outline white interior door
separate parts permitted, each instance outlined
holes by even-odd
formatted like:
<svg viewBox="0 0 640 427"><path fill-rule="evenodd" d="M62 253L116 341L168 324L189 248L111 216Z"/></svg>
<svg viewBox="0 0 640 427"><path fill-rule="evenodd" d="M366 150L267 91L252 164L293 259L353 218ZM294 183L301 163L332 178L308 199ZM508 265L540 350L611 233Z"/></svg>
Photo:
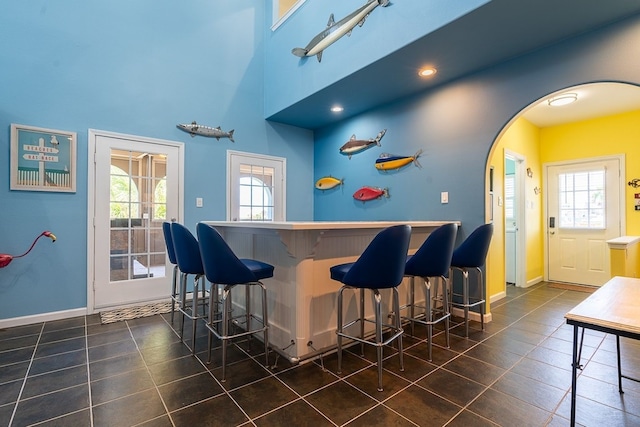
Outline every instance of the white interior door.
<svg viewBox="0 0 640 427"><path fill-rule="evenodd" d="M526 235L526 231L524 185L524 169L526 158L522 155L510 150L505 150L504 201L505 266L505 281L509 284L513 284L520 287L526 286Z"/></svg>
<svg viewBox="0 0 640 427"><path fill-rule="evenodd" d="M607 240L620 236L622 232L620 172L623 162L619 157L599 160L587 160L577 163L546 166L547 182L548 279L554 281L600 286L610 279L610 260Z"/></svg>
<svg viewBox="0 0 640 427"><path fill-rule="evenodd" d="M93 233L93 286L94 308L104 308L169 298L170 290L171 267L168 262L162 228L163 221L180 218L180 204L182 189L182 144L107 133L90 135L95 151Z"/></svg>

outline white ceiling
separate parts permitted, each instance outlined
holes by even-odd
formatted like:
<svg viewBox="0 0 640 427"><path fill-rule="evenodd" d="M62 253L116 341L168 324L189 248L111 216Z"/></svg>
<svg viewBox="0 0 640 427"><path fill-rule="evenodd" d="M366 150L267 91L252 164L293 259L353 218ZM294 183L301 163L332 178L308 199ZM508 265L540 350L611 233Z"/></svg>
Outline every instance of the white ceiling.
<svg viewBox="0 0 640 427"><path fill-rule="evenodd" d="M584 120L636 110L640 110L640 86L620 83L594 83L573 87L547 96L530 106L523 114L524 118L539 127L545 127ZM553 107L549 106L547 100L562 93L576 93L578 97L577 101L567 105Z"/></svg>

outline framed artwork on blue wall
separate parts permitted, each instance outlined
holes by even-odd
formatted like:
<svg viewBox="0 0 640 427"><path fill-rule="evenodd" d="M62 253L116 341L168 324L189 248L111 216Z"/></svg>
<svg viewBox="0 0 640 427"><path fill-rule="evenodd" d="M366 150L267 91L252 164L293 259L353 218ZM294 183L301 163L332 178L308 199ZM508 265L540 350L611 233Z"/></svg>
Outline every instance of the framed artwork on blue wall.
<svg viewBox="0 0 640 427"><path fill-rule="evenodd" d="M13 124L11 124L11 156L10 190L16 190L62 192L76 192L76 146L77 136L75 132L71 132Z"/></svg>

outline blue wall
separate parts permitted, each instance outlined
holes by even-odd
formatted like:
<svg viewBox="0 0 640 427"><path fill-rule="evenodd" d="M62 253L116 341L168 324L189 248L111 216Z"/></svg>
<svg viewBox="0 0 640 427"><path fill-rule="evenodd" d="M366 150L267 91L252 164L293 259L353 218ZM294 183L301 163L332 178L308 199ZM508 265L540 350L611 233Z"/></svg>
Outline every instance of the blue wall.
<svg viewBox="0 0 640 427"><path fill-rule="evenodd" d="M312 182L313 134L309 131L264 121L264 47L266 15L264 1L243 2L230 0L176 2L167 0L113 0L106 2L89 2L82 0L34 1L4 0L0 9L0 153L0 253L20 254L42 230L52 230L58 237L58 242L41 241L28 257L16 260L0 271L0 319L86 307L87 297L87 137L89 128L185 142L185 223L194 230L196 221L207 219L225 219L226 150L230 149L286 157L289 177L287 191L290 201L287 205L287 220L312 220L313 195L308 183ZM76 194L9 191L9 136L11 123L72 131L78 134L78 180ZM175 124L192 120L226 129L236 128L235 142L190 136L176 128ZM195 208L195 197L204 197L204 208Z"/></svg>
<svg viewBox="0 0 640 427"><path fill-rule="evenodd" d="M495 139L512 118L531 103L552 92L578 84L600 81L614 81L640 84L640 16L635 16L619 23L498 65L426 92L316 131L314 179L329 175L345 179L344 187L324 192L315 190L314 220L434 220L449 219L462 221L461 238L469 234L475 227L485 222L485 172L487 157ZM413 155L419 148L425 151L419 159L422 169L409 166L393 174L378 172L374 166L375 160L382 151L400 155ZM374 137L381 128L388 128L381 147L376 147L352 156L351 160L339 153L339 148L354 134L365 139ZM352 194L363 185L389 188L390 198L364 203L353 200ZM449 204L440 204L441 191L449 191Z"/></svg>
<svg viewBox="0 0 640 427"><path fill-rule="evenodd" d="M293 104L412 42L430 33L463 15L488 2L488 0L459 0L452 2L427 2L423 0L410 0L392 1L386 8L378 7L367 18L363 28L357 26L349 37L343 37L325 51L320 64L315 57L299 59L290 52L295 47L305 47L313 37L326 28L329 17L332 12L336 22L365 4L367 0L324 1L308 0L286 21L275 31L269 34L266 49L269 65L265 70L265 118Z"/></svg>
<svg viewBox="0 0 640 427"><path fill-rule="evenodd" d="M321 69L308 61L302 72L290 50L293 45L304 44L325 25L330 11L341 17L363 2L332 2L332 11L323 1L309 1L297 13L298 17L271 34L264 1L192 0L187 5L167 0L116 0L96 3L79 0L5 0L0 15L0 149L5 154L0 165L0 253L22 253L34 237L46 228L58 234L57 243L41 242L30 255L0 270L0 319L85 307L86 301L87 130L91 128L185 142L185 224L192 226L201 219L224 219L225 152L228 148L287 157L288 220L455 219L463 221L463 236L484 221L485 165L492 143L506 124L525 106L551 92L577 84L598 81L640 82L640 17L631 18L616 25L575 38L325 128L316 133L263 121L270 111L296 101L439 26L414 20L401 21L402 31L353 34L349 43L337 43L326 52ZM9 191L9 127L11 122L78 132L78 189L76 194ZM236 131L236 143L191 137L175 128L175 123L193 120ZM423 148L422 170L413 166L388 174L378 172L372 164L381 152L410 155ZM337 151L353 134L368 139L384 128L388 130L381 144L349 159ZM414 15L422 0L406 0L384 10L375 10L365 25L384 31L379 24L386 14ZM363 204L352 199L353 192L362 185L389 187L391 198ZM328 174L345 179L345 186L323 193L313 189L313 180ZM462 7L444 3L439 16L445 22L483 2L467 1ZM449 191L449 204L440 205L440 191ZM194 197L205 197L205 208L195 209ZM375 49L354 49L372 44L366 34L373 34ZM320 15L321 28L315 28Z"/></svg>

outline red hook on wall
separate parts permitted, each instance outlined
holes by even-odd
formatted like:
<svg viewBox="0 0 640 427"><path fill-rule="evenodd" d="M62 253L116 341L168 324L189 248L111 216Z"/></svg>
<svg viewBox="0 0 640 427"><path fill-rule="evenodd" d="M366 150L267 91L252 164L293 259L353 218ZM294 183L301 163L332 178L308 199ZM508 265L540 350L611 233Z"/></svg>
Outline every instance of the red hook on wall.
<svg viewBox="0 0 640 427"><path fill-rule="evenodd" d="M33 248L40 237L44 236L52 239L52 243L56 241L56 236L49 231L44 231L34 240L30 248L24 253L20 255L16 256L12 256L8 254L0 254L0 268L6 267L14 258L18 258L23 257L29 253Z"/></svg>

